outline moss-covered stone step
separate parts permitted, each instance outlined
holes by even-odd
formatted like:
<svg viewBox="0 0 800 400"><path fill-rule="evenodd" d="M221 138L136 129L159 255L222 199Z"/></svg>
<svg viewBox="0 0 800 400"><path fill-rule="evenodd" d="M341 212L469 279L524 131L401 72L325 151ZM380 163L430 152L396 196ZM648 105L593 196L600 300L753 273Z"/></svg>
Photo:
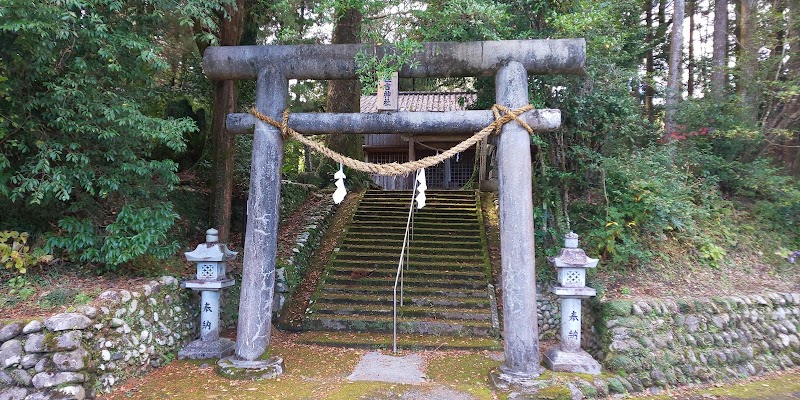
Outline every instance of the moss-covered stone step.
<svg viewBox="0 0 800 400"><path fill-rule="evenodd" d="M430 240L430 236L422 236L414 234L410 241L410 247L415 249L420 248L433 249L445 251L452 250L456 251L470 249L482 254L483 250L479 241L469 238L462 241L452 239L444 240ZM348 234L342 242L342 247L351 246L361 246L373 248L382 247L391 247L397 249L402 245L403 236L399 236L388 239L382 236L380 237L362 238L354 237Z"/></svg>
<svg viewBox="0 0 800 400"><path fill-rule="evenodd" d="M475 226L478 222L474 215L466 214L443 214L439 215L428 214L424 215L415 215L412 220L414 226L418 226L422 224L447 224L466 225ZM353 222L360 222L379 221L388 224L390 223L405 226L408 221L408 216L400 213L356 213L353 217Z"/></svg>
<svg viewBox="0 0 800 400"><path fill-rule="evenodd" d="M454 232L450 230L440 229L430 229L424 230L418 229L414 229L414 234L411 239L411 244L417 241L426 242L436 242L436 239L441 239L439 243L466 242L481 243L481 237L480 232ZM347 229L346 240L367 240L376 241L383 240L395 242L399 240L402 241L405 236L405 228L400 229L388 227L376 230L374 227L364 227L352 226Z"/></svg>
<svg viewBox="0 0 800 400"><path fill-rule="evenodd" d="M427 206L421 209L415 208L414 215L429 215L452 214L459 214L472 213L476 212L476 205L473 203L466 203L454 202L450 203L438 202L438 204ZM410 204L406 203L374 202L362 202L359 206L358 211L369 213L388 212L396 214L408 214Z"/></svg>
<svg viewBox="0 0 800 400"><path fill-rule="evenodd" d="M424 269L424 270L409 268L404 271L404 278L415 278L436 280L452 278L468 280L472 279L479 280L485 280L485 274L480 269L468 270L438 269ZM334 276L342 278L349 278L352 280L359 280L366 276L376 278L394 278L396 274L396 268L387 267L381 268L354 268L349 265L340 265L328 270L329 276Z"/></svg>
<svg viewBox="0 0 800 400"><path fill-rule="evenodd" d="M414 230L423 229L445 229L450 231L473 230L477 230L481 228L475 217L470 219L464 218L444 219L430 218L426 219L416 218L409 227L413 226ZM383 217L377 216L359 217L354 215L351 225L362 226L368 226L391 227L405 230L406 226L408 222L406 216L396 217L385 216Z"/></svg>
<svg viewBox="0 0 800 400"><path fill-rule="evenodd" d="M445 319L428 320L420 319L404 318L398 321L396 330L400 333L413 333L434 335L473 336L488 336L496 334L489 321L449 320ZM393 317L350 315L308 315L303 323L303 328L312 330L339 331L374 332L393 332Z"/></svg>
<svg viewBox="0 0 800 400"><path fill-rule="evenodd" d="M476 208L474 204L451 204L453 205L434 207L426 207L422 209L415 209L414 214L418 216L445 215L457 215L472 214L476 212ZM409 210L408 204L403 205L397 204L388 204L363 203L358 207L358 212L366 214L371 213L381 214L384 213L407 215Z"/></svg>
<svg viewBox="0 0 800 400"><path fill-rule="evenodd" d="M421 209L415 207L414 213L426 214L440 212L451 212L455 211L464 212L476 211L476 204L471 201L439 200L427 198L425 207ZM386 209L399 212L403 212L407 214L411 205L409 201L405 200L400 201L382 200L362 200L361 204L363 204L365 210Z"/></svg>
<svg viewBox="0 0 800 400"><path fill-rule="evenodd" d="M360 284L356 282L352 284L343 284L327 283L320 289L319 296L323 297L330 293L357 296L393 296L393 280L390 285L374 285ZM407 296L428 296L432 295L441 297L462 298L483 298L488 295L486 287L479 289L465 289L441 287L404 286L404 294Z"/></svg>
<svg viewBox="0 0 800 400"><path fill-rule="evenodd" d="M404 258L409 260L417 264L432 264L443 263L466 264L471 264L475 262L481 262L482 258L473 255L459 254L424 254L416 251L412 247ZM372 252L366 253L353 251L349 248L341 248L336 256L336 260L350 260L355 261L370 260L382 263L389 261L399 261L400 249L396 248L393 252Z"/></svg>
<svg viewBox="0 0 800 400"><path fill-rule="evenodd" d="M502 344L497 338L485 337L472 337L438 336L414 334L400 334L397 338L398 349L415 350L502 350ZM337 332L327 331L329 332L302 332L297 339L297 343L310 344L322 346L377 349L393 349L393 334L373 333Z"/></svg>
<svg viewBox="0 0 800 400"><path fill-rule="evenodd" d="M490 305L487 294L484 292L482 297L473 298L469 297L455 297L428 295L417 295L411 296L404 289L404 304L408 305L423 306L439 306L463 308L489 309ZM359 295L336 293L326 293L323 301L330 303L335 303L348 304L354 302L369 304L384 305L393 305L393 295Z"/></svg>
<svg viewBox="0 0 800 400"><path fill-rule="evenodd" d="M410 277L406 276L404 280L405 287L423 286L428 287L465 289L478 289L485 288L488 283L484 280L471 279L433 278L426 278ZM369 276L355 280L349 277L333 275L328 275L325 280L326 283L338 285L387 285L394 286L395 276L388 276L384 277L378 276Z"/></svg>
<svg viewBox="0 0 800 400"><path fill-rule="evenodd" d="M429 242L426 244L421 244L413 240L407 249L411 254L432 255L455 255L465 257L476 257L481 258L483 253L482 248L474 243L465 242L461 244L457 244L452 242L443 247L441 242L436 244ZM340 254L345 251L348 252L373 253L379 254L383 253L394 254L395 258L399 257L400 248L402 244L401 240L390 242L375 240L366 241L348 240L344 240L340 249Z"/></svg>
<svg viewBox="0 0 800 400"><path fill-rule="evenodd" d="M435 224L430 226L415 226L413 232L415 238L419 235L426 235L444 239L453 238L480 238L480 234L479 227L473 226L468 229L461 229L455 228L451 225L439 225ZM374 239L381 237L391 237L394 235L405 236L405 226L396 227L394 226L388 226L379 222L374 223L361 223L352 225L347 228L347 234L369 234Z"/></svg>
<svg viewBox="0 0 800 400"><path fill-rule="evenodd" d="M466 265L456 265L426 264L404 264L404 272L421 272L427 274L434 274L450 276L455 275L459 275L471 279L485 279L485 267L478 264ZM331 271L346 271L355 278L358 278L376 273L390 273L393 277L396 272L398 265L397 261L392 262L378 263L369 261L355 262L348 262L339 260L334 262L328 270Z"/></svg>
<svg viewBox="0 0 800 400"><path fill-rule="evenodd" d="M474 268L481 269L485 267L482 260L474 259L462 261L446 261L442 260L436 261L419 261L413 260L408 263L408 269L469 269ZM333 260L332 265L351 265L362 268L373 268L379 266L392 266L396 267L399 260L399 255L393 259L381 260L368 259L364 260L353 259L349 260L337 258Z"/></svg>
<svg viewBox="0 0 800 400"><path fill-rule="evenodd" d="M463 309L452 307L443 308L420 306L399 306L399 299L398 302L398 318L420 318L436 320L443 319L478 321L491 321L491 316L490 310ZM387 306L362 303L355 303L345 304L320 301L314 304L311 308L310 313L322 314L372 316L392 316L394 311L391 303Z"/></svg>

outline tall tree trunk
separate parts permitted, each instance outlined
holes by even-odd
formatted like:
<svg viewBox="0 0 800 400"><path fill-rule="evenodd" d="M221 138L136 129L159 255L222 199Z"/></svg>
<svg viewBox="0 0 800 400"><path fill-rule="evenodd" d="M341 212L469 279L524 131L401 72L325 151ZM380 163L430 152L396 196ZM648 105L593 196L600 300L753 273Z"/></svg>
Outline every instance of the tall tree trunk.
<svg viewBox="0 0 800 400"><path fill-rule="evenodd" d="M684 0L674 0L674 7L672 29L670 44L670 52L667 95L666 99L665 132L668 135L676 131L676 127L674 119L675 108L681 97L681 88L682 56L683 34L684 4Z"/></svg>
<svg viewBox="0 0 800 400"><path fill-rule="evenodd" d="M740 20L739 27L741 51L737 60L740 72L738 90L742 107L742 117L754 126L758 118L757 93L758 80L756 74L759 47L756 38L756 12L757 0L740 0Z"/></svg>
<svg viewBox="0 0 800 400"><path fill-rule="evenodd" d="M800 123L800 95L796 94L786 96L786 91L773 94L773 98L766 105L762 128L767 138L753 158L760 157L770 152L783 162L784 167L795 176L800 176L800 134L796 132ZM775 56L786 62L779 65L775 78L777 81L790 82L800 81L800 2L794 1L786 3L787 19L787 26L776 33L779 42L776 46L776 52ZM783 44L789 45L783 50ZM781 146L773 146L774 142ZM788 130L789 135L784 137Z"/></svg>
<svg viewBox="0 0 800 400"><path fill-rule="evenodd" d="M645 0L646 30L647 28L645 40L647 48L646 55L646 73L644 90L645 92L645 113L649 121L652 122L655 120L654 115L653 99L655 95L655 90L653 87L654 65L654 51L653 49L655 45L652 25L653 21L653 0Z"/></svg>
<svg viewBox="0 0 800 400"><path fill-rule="evenodd" d="M227 114L235 112L237 105L237 86L236 81L212 81L212 121L211 125L212 189L211 222L219 232L219 240L223 243L228 242L230 232L231 214L231 203L233 192L233 167L235 143L235 135L228 133L225 127L225 122ZM245 11L245 0L236 0L235 6L229 6L226 11L230 18L222 18L218 21L219 35L218 39L221 46L239 45L243 30ZM201 57L209 43L198 41L197 45Z"/></svg>
<svg viewBox="0 0 800 400"><path fill-rule="evenodd" d="M694 59L694 42L695 22L696 0L688 0L686 6L689 19L688 44L687 65L687 74L688 78L687 83L687 94L688 98L692 98L694 94L695 85L694 66L695 68Z"/></svg>
<svg viewBox="0 0 800 400"><path fill-rule="evenodd" d="M329 80L328 84L326 112L359 112L361 89L359 80ZM336 19L332 37L332 44L338 44L361 43L361 26L363 18L363 11L357 7L349 7L335 10ZM326 139L326 146L355 159L363 160L363 136L343 133L342 134L328 135ZM326 160L321 163L320 168L330 164L330 160Z"/></svg>
<svg viewBox="0 0 800 400"><path fill-rule="evenodd" d="M711 92L714 99L721 101L726 97L726 77L728 42L728 0L716 0L714 7L714 21L713 42L712 63L711 86Z"/></svg>

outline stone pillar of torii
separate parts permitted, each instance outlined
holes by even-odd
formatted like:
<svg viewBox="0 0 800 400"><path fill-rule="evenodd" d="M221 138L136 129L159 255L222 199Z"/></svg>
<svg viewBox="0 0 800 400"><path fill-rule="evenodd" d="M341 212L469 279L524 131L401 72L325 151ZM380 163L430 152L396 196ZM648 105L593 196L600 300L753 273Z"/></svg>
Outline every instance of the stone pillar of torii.
<svg viewBox="0 0 800 400"><path fill-rule="evenodd" d="M498 142L500 221L504 326L503 333L505 359L496 377L511 384L535 378L541 372L537 321L530 141L528 132L519 124L512 122L503 126ZM263 361L258 360L269 346L274 285L283 142L279 129L255 119L248 114L230 114L228 118L227 129L234 133L253 132L254 137L243 264L243 272L235 355L225 361L239 367L271 370L270 377L282 367L282 360L275 358ZM400 78L417 77L459 77L496 76L496 103L514 109L528 104L528 75L533 74L581 74L585 68L585 39L548 40L527 40L424 43L421 51L414 55L417 67L404 67L398 72ZM257 79L256 110L278 121L287 105L289 79L356 79L355 55L363 49L380 58L389 48L382 46L354 45L293 45L289 46L233 46L209 47L204 54L203 69L208 78L214 80ZM486 110L436 113L414 112L396 112L373 114L298 113L289 115L288 123L291 128L306 134L424 133L429 134L478 131L493 122L492 111ZM560 127L560 110L531 110L520 117L537 132Z"/></svg>

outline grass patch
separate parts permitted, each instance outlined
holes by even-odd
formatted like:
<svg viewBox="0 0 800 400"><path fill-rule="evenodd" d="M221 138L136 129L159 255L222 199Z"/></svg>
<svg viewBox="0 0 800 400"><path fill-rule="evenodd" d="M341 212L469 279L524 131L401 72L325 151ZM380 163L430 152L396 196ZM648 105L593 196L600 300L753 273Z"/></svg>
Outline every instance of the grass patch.
<svg viewBox="0 0 800 400"><path fill-rule="evenodd" d="M338 349L322 349L311 347L303 347L281 348L277 346L272 349L272 353L278 355L283 358L287 369L292 375L300 375L306 377L321 377L326 376L343 378L350 374L359 360L360 354L349 351L338 351Z"/></svg>
<svg viewBox="0 0 800 400"><path fill-rule="evenodd" d="M483 399L489 399L493 398L487 382L488 371L499 366L500 362L492 359L484 354L474 354L449 354L434 358L428 361L427 370L427 375L429 379L448 385L458 390L465 391L478 398Z"/></svg>
<svg viewBox="0 0 800 400"><path fill-rule="evenodd" d="M724 396L736 399L765 398L781 398L782 395L788 395L788 393L793 393L800 392L800 383L797 376L791 374L772 379L764 380L705 390L700 391L701 394L707 394L719 396Z"/></svg>

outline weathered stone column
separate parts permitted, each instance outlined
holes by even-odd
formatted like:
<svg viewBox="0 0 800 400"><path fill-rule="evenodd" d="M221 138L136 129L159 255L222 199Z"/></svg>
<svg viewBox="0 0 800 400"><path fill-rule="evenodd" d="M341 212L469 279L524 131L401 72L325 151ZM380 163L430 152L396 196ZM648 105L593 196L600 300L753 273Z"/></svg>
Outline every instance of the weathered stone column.
<svg viewBox="0 0 800 400"><path fill-rule="evenodd" d="M258 359L268 347L270 338L272 307L275 282L275 269L281 176L281 169L283 157L283 141L279 130L258 120L254 133L246 232L245 238L242 281L235 355L240 359L252 361ZM277 70L265 68L258 74L256 92L256 107L258 111L273 118L280 120L287 103L288 89L288 80Z"/></svg>
<svg viewBox="0 0 800 400"><path fill-rule="evenodd" d="M505 363L499 369L507 380L529 379L537 377L541 371L537 321L533 216L531 170L530 139L528 132L519 124L512 122L503 126L498 142L499 206L502 272L504 331L503 330ZM522 64L512 61L498 71L496 78L496 103L514 109L528 104L528 94L527 73Z"/></svg>

